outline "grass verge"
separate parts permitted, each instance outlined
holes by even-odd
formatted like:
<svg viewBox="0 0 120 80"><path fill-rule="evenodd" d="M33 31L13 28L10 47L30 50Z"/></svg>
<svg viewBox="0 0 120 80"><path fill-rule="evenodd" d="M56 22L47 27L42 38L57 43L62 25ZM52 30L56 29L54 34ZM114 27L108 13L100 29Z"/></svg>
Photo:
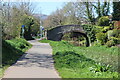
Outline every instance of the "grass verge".
<svg viewBox="0 0 120 80"><path fill-rule="evenodd" d="M100 46L84 47L77 47L72 45L65 41L52 41L46 40L42 40L39 42L46 43L50 43L50 44L52 47L53 51L53 55L55 62L55 67L59 73L59 75L63 78L115 78L113 79L118 78L118 74L120 74L117 72L118 68L118 49L117 47L113 47L109 48L105 46Z"/></svg>
<svg viewBox="0 0 120 80"><path fill-rule="evenodd" d="M2 71L0 73L0 77L2 77L4 72L8 67L16 62L25 52L26 51L33 46L24 39L14 39L12 40L3 40L2 43L2 67L0 71Z"/></svg>

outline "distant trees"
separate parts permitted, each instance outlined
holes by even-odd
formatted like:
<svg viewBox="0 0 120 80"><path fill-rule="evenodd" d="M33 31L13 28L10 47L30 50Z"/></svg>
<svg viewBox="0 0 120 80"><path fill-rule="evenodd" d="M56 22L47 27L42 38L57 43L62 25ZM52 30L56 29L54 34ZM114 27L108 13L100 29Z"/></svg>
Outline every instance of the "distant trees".
<svg viewBox="0 0 120 80"><path fill-rule="evenodd" d="M52 28L57 26L58 25L63 25L64 19L65 19L63 11L64 10L58 9L57 10L47 17L48 18L43 21L43 26L46 28Z"/></svg>
<svg viewBox="0 0 120 80"><path fill-rule="evenodd" d="M47 19L42 22L44 22L44 26L47 27L55 27L59 25L75 24L80 24L84 23L85 24L89 22L92 24L96 24L96 22L100 17L104 16L108 16L110 11L110 2L106 0L108 2L100 2L100 0L97 1L99 2L69 2L64 5L62 9L59 9L54 12L50 15L49 15Z"/></svg>
<svg viewBox="0 0 120 80"><path fill-rule="evenodd" d="M3 32L2 30L3 37L2 35L3 39L5 39L20 38L21 32L21 26L24 25L25 25L25 35L27 34L27 30L29 30L31 31L28 31L30 37L31 32L32 33L37 34L39 30L38 28L39 28L40 25L39 20L40 19L36 19L32 14L32 9L30 7L31 4L28 2L27 3L23 2L18 4L12 3L0 3L1 8L2 6L2 10L1 14L2 14L0 17L1 20L0 25L2 25L2 28ZM36 29L37 27L37 30L33 31L34 30L31 30L31 28L34 29L34 28Z"/></svg>
<svg viewBox="0 0 120 80"><path fill-rule="evenodd" d="M44 27L50 27L48 28L52 27L55 27L59 25L75 24L79 24L82 22L80 21L85 21L84 11L83 7L85 7L81 4L83 3L72 2L68 2L70 3L65 4L62 9L58 9L50 15L49 15L47 19L43 21L44 23Z"/></svg>

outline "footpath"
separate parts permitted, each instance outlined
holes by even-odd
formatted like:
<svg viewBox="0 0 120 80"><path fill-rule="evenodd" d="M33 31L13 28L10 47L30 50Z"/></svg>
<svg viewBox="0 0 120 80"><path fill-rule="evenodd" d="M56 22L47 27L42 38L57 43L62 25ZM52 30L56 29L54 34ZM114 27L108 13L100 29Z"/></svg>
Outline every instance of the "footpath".
<svg viewBox="0 0 120 80"><path fill-rule="evenodd" d="M31 40L33 41L27 41L29 42L33 45L32 48L27 51L26 54L25 54L13 65L6 70L2 80L4 80L4 78L26 78L26 79L23 80L30 80L28 79L27 78L57 78L55 79L60 78L54 67L54 61L52 57L52 50L51 46L47 43L41 43L36 40ZM45 79L48 80L50 79ZM9 80L11 80L9 79L7 79ZM12 80L14 79L11 79Z"/></svg>

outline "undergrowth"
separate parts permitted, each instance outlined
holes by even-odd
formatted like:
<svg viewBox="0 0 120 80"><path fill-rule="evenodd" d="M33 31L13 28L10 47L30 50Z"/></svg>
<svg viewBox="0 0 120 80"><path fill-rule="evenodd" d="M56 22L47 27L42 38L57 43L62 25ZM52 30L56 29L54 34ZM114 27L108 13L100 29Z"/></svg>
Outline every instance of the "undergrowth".
<svg viewBox="0 0 120 80"><path fill-rule="evenodd" d="M53 53L53 57L55 61L55 67L59 73L59 75L63 78L112 78L117 79L118 77L118 71L117 73L118 67L118 48L116 47L108 48L110 47L103 46L99 46L83 47L77 47L72 45L65 41L54 41L46 40L42 40L39 42L46 43L50 43L51 47L52 45Z"/></svg>

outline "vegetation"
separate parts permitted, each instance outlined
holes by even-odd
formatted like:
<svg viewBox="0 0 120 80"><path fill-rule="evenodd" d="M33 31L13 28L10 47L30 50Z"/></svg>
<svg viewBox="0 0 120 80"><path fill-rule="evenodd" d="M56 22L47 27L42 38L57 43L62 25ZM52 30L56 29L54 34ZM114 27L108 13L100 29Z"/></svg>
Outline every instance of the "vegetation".
<svg viewBox="0 0 120 80"><path fill-rule="evenodd" d="M39 21L41 20L33 16L32 8L30 8L31 4L32 3L27 2L19 3L20 4L16 3L2 2L0 0L0 5L2 8L0 14L0 24L2 27L2 34L3 34L2 38L6 40L7 38L7 40L17 38L23 37L21 36L24 34L24 37L27 39L31 39L31 37L32 39L31 34L36 35L39 33L39 28L40 24ZM24 32L25 30L25 33L22 33L23 31L21 27L23 25L25 25Z"/></svg>
<svg viewBox="0 0 120 80"><path fill-rule="evenodd" d="M120 0L119 2L113 2L113 20L118 21L120 21L120 13L119 15L120 11L120 6L119 8L120 4Z"/></svg>
<svg viewBox="0 0 120 80"><path fill-rule="evenodd" d="M12 64L15 63L18 58L23 55L25 51L29 49L32 46L26 40L29 40L33 39L32 35L35 35L34 38L41 38L37 35L42 32L40 32L39 27L42 22L43 26L47 29L56 27L59 25L70 25L72 24L81 25L86 33L88 38L90 43L90 47L85 47L85 37L86 35L82 35L76 36L74 35L78 35L77 32L68 33L62 37L67 41L60 41L58 42L46 40L41 40L40 42L50 43L53 49L53 55L55 62L55 66L59 73L63 78L115 78L113 79L118 78L118 49L116 46L120 44L120 32L119 27L114 26L113 22L111 22L110 17L111 15L113 16L113 20L118 21L120 21L120 1L118 2L113 2L113 4L112 4L108 1L109 2L100 2L100 0L96 0L99 2L71 2L65 3L63 7L60 9L58 9L50 15L45 19L41 20L33 15L33 11L29 2L25 2L17 3L1 2L0 0L0 6L3 8L0 8L0 24L2 27L2 40L3 38L2 44L3 64L3 70L5 69ZM68 43L72 41L75 44L79 44L79 47ZM112 7L111 5L113 5L113 14L109 15ZM21 28L22 24L23 25L25 26ZM27 39L21 39L21 37Z"/></svg>
<svg viewBox="0 0 120 80"><path fill-rule="evenodd" d="M103 45L107 42L107 35L104 33L97 33L96 36L97 40Z"/></svg>
<svg viewBox="0 0 120 80"><path fill-rule="evenodd" d="M88 38L89 36L90 42L90 43L94 42L96 39L95 35L96 33L95 27L92 25L82 25L84 30L86 31Z"/></svg>
<svg viewBox="0 0 120 80"><path fill-rule="evenodd" d="M99 0L97 0L99 1L95 3L91 2L69 2L65 4L64 5L62 8L63 9L58 9L50 15L49 14L48 18L43 21L44 24L42 25L46 27L46 28L50 28L57 27L59 25L75 24L77 24L81 25L82 23L89 24L87 23L95 24L96 24L96 23L99 19L100 17L104 16L108 16L109 12L110 14L110 9L111 5L109 1L107 2L102 2Z"/></svg>
<svg viewBox="0 0 120 80"><path fill-rule="evenodd" d="M49 42L52 47L53 51L53 55L55 62L55 67L59 73L59 75L63 78L118 78L118 74L117 70L118 66L118 49L117 47L113 47L109 48L105 46L96 45L91 47L77 47L72 45L65 41L54 41L44 40L39 41L43 43L45 42L45 43Z"/></svg>
<svg viewBox="0 0 120 80"><path fill-rule="evenodd" d="M109 26L109 20L108 16L103 16L99 18L98 23L99 26Z"/></svg>
<svg viewBox="0 0 120 80"><path fill-rule="evenodd" d="M3 40L2 43L2 70L1 71L5 72L3 71L11 65L15 63L17 59L18 60L24 53L24 52L30 48L31 48L32 45L28 43L25 39L15 39L11 40ZM0 72L0 76L4 75L2 74L4 73Z"/></svg>
<svg viewBox="0 0 120 80"><path fill-rule="evenodd" d="M112 5L109 1L105 2L100 2L102 1L98 0L99 1L95 3L89 2L69 2L65 4L62 8L63 9L59 9L54 12L52 13L54 14L49 15L48 18L43 21L44 22L44 26L46 26L46 28L50 28L57 27L59 25L76 24L81 25L82 23L82 26L85 31L86 32L89 39L90 45L95 45L93 44L97 41L100 44L102 45L115 46L119 44L120 43L116 43L119 42L119 37L114 37L114 40L109 38L112 37L109 33L113 31L113 33L110 34L113 34L114 32L115 26L114 28L112 21L111 23L110 20L110 7L113 7L110 5ZM79 36L80 37L76 37L72 36L70 33L66 34L63 36L64 41L65 40L72 40L68 42L74 42L72 43L80 45L82 43L83 46L85 42L85 38L84 40L83 37ZM117 7L117 2L116 5ZM84 7L84 11L83 9ZM117 32L119 32L118 30Z"/></svg>

